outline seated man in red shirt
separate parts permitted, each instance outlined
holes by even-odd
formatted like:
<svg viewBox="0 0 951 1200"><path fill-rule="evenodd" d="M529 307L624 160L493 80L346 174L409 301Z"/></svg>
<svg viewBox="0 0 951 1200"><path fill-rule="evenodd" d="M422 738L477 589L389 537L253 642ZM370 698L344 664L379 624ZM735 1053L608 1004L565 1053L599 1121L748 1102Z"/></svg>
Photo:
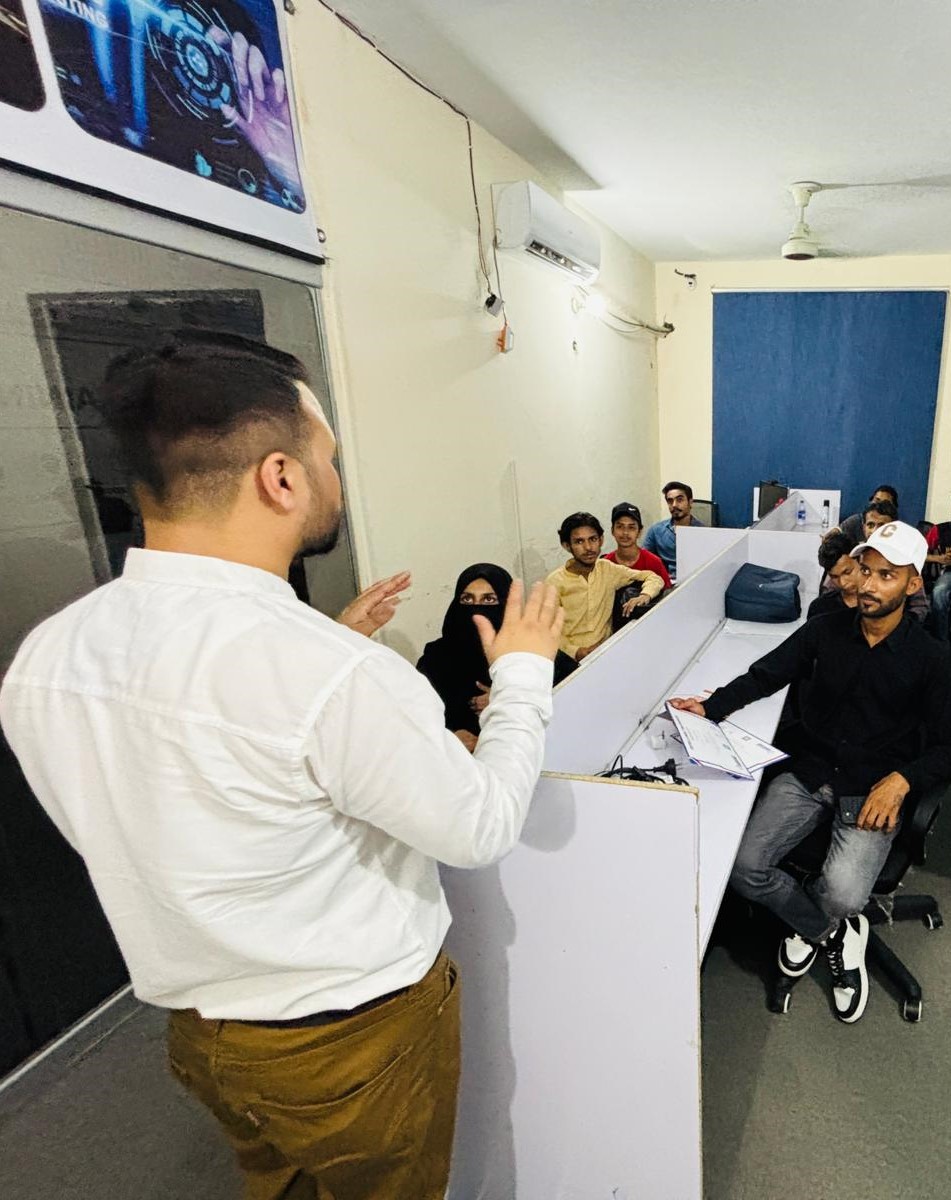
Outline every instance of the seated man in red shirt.
<svg viewBox="0 0 951 1200"><path fill-rule="evenodd" d="M639 508L630 502L620 502L613 507L611 516L612 522L611 531L617 545L617 549L604 555L606 559L636 570L649 570L660 576L666 589L671 587L671 582L668 572L661 559L656 555L638 545L638 541L643 529L643 525Z"/></svg>

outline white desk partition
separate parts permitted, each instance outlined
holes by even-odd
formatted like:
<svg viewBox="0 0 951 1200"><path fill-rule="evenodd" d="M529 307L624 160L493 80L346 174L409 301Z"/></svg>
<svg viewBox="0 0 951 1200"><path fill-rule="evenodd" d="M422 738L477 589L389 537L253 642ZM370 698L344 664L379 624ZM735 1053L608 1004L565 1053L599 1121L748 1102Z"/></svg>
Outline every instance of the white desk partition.
<svg viewBox="0 0 951 1200"><path fill-rule="evenodd" d="M678 752L648 747L666 697L714 687L743 670L796 627L725 622L723 596L729 580L744 561L799 571L808 597L818 585L817 535L756 529L741 532L646 615L593 653L557 690L542 774L520 843L500 865L482 872L443 871L453 919L447 945L462 966L463 1068L449 1200L699 1200L702 1194L699 1015L699 967L757 786L685 764L680 772L693 787L626 783L595 777L623 748L626 760L647 766ZM766 739L773 737L782 701L780 694L737 713L738 722Z"/></svg>
<svg viewBox="0 0 951 1200"><path fill-rule="evenodd" d="M708 527L686 526L676 528L677 578L683 583L698 570L702 568L725 548L741 540L745 531L727 527Z"/></svg>
<svg viewBox="0 0 951 1200"><path fill-rule="evenodd" d="M757 531L785 531L814 535L822 533L822 499L832 498L832 525L838 524L839 492L823 492L801 490L792 492L785 503L776 507L751 527ZM723 549L741 539L746 531L727 527L705 527L687 526L676 528L678 577L682 581L703 567ZM797 524L798 499L801 495L806 501L806 522L803 527ZM774 565L756 558L752 558L763 565ZM810 572L815 563L811 562L808 564ZM758 487L753 494L758 497Z"/></svg>
<svg viewBox="0 0 951 1200"><path fill-rule="evenodd" d="M605 769L656 703L657 697L677 679L700 646L712 637L724 616L723 595L731 577L746 559L746 534L716 554L703 570L676 587L664 600L587 657L580 668L559 686L547 738L544 770L591 775Z"/></svg>
<svg viewBox="0 0 951 1200"><path fill-rule="evenodd" d="M675 739L671 723L659 715L663 705L659 705L657 714L623 750L625 763L648 767L673 756L678 763L678 773L700 788L700 841L702 848L699 885L699 943L701 956L705 952L740 842L760 781L735 780L722 773L685 763L683 748ZM726 621L715 637L688 666L670 693L683 696L700 695L724 684L747 669L758 658L777 647L799 624L768 626ZM786 690L737 712L732 718L739 726L769 742L774 736L786 694ZM667 739L663 750L651 748L650 737L662 733Z"/></svg>
<svg viewBox="0 0 951 1200"><path fill-rule="evenodd" d="M837 489L823 489L791 488L786 501L772 510L772 513L789 505L793 497L792 510L794 519L799 495L807 502L807 520L817 523L821 523L824 502L829 501L830 514L829 529L839 525L841 502L841 492ZM758 515L760 490L758 486L753 488L752 520L757 523ZM767 513L761 520L766 520L771 514Z"/></svg>
<svg viewBox="0 0 951 1200"><path fill-rule="evenodd" d="M662 1200L684 1200L701 1195L699 1043L699 983L697 971L697 794L693 791L587 779L542 777L520 846L497 867L476 873L444 872L453 921L448 948L462 965L463 1067L449 1200Z"/></svg>

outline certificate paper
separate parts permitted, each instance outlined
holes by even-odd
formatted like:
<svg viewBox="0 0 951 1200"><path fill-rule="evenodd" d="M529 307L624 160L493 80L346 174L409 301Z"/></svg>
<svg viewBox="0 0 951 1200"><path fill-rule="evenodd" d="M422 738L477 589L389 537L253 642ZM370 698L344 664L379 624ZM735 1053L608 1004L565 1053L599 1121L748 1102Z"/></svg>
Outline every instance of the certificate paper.
<svg viewBox="0 0 951 1200"><path fill-rule="evenodd" d="M749 771L754 771L785 759L789 756L772 745L763 741L729 721L723 721L720 727L726 734L735 752Z"/></svg>
<svg viewBox="0 0 951 1200"><path fill-rule="evenodd" d="M699 765L722 771L737 778L752 780L754 771L787 757L780 750L726 721L719 724L690 712L673 708L668 703L667 710L676 727L690 760Z"/></svg>

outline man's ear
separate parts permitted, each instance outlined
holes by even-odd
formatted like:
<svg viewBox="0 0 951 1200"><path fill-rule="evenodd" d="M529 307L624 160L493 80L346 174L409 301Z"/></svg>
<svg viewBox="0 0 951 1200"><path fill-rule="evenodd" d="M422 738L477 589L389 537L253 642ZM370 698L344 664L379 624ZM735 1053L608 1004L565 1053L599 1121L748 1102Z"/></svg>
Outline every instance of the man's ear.
<svg viewBox="0 0 951 1200"><path fill-rule="evenodd" d="M911 574L906 584L906 595L910 597L920 591L924 586L922 576L916 572Z"/></svg>
<svg viewBox="0 0 951 1200"><path fill-rule="evenodd" d="M269 504L282 509L287 508L291 499L290 485L288 479L288 471L291 460L287 454L276 451L268 455L257 469L257 479L259 491Z"/></svg>

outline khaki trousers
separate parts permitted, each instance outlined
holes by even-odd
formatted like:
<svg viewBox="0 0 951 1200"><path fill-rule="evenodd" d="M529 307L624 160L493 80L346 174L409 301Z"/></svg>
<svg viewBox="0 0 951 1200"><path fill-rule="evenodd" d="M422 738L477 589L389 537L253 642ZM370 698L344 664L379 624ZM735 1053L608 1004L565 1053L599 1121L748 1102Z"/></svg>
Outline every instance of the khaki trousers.
<svg viewBox="0 0 951 1200"><path fill-rule="evenodd" d="M447 1184L454 1127L459 1067L459 991L455 965L442 953L425 977L405 993L364 1012L324 1025L296 1029L274 1029L231 1021L205 1020L194 1009L170 1014L168 1042L170 1067L178 1079L216 1115L236 1151L245 1179L244 1200L443 1200Z"/></svg>

